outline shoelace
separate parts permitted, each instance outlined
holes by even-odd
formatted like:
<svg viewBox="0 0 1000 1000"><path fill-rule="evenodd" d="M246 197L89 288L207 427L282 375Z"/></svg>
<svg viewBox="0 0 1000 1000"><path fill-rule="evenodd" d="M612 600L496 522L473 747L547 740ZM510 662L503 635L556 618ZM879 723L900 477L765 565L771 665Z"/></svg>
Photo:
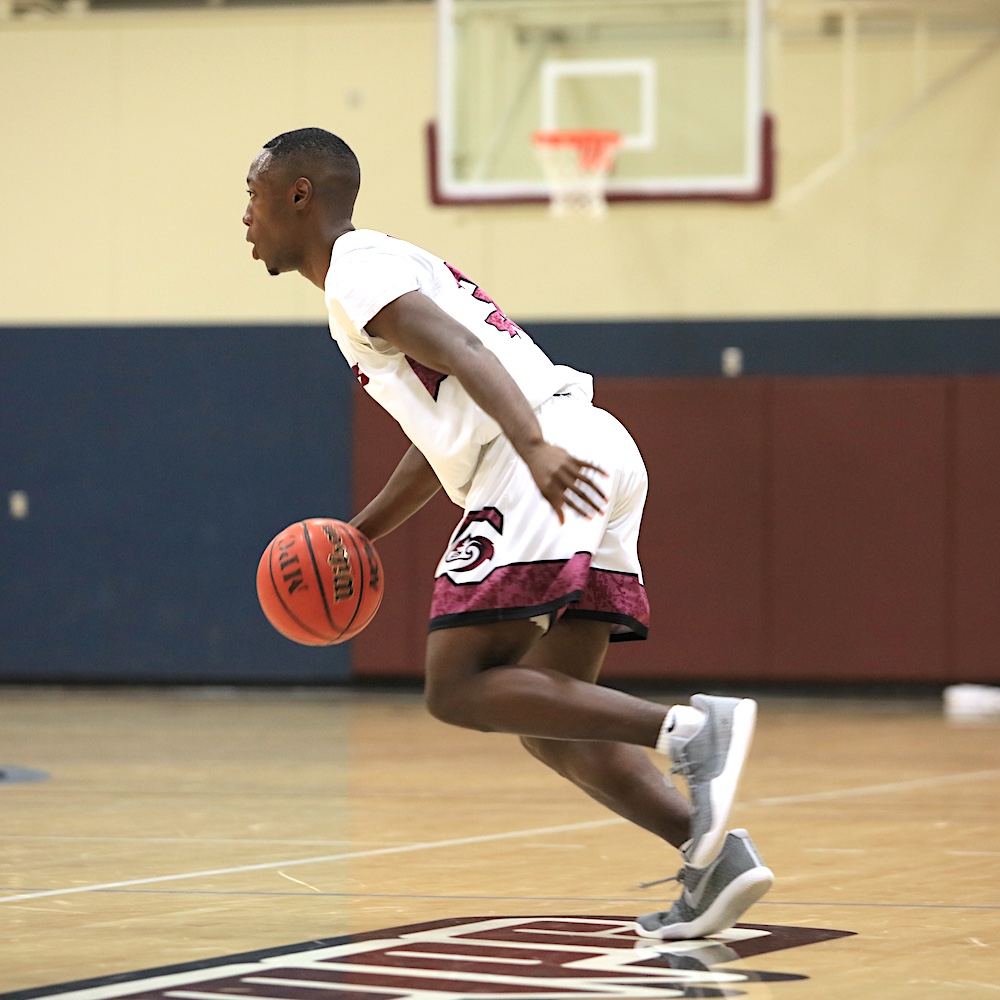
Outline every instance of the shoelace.
<svg viewBox="0 0 1000 1000"><path fill-rule="evenodd" d="M672 762L668 773L673 774L680 774L687 780L692 770L691 763L685 758Z"/></svg>
<svg viewBox="0 0 1000 1000"><path fill-rule="evenodd" d="M644 889L674 881L678 882L681 886L685 885L685 880L684 876L685 870L689 866L685 865L674 875L646 882L639 883L638 888Z"/></svg>

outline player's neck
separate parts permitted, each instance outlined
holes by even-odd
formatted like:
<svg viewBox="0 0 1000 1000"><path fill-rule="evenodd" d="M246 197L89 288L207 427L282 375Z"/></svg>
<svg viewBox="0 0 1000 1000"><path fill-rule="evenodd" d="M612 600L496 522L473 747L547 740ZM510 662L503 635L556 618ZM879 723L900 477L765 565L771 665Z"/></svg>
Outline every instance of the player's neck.
<svg viewBox="0 0 1000 1000"><path fill-rule="evenodd" d="M348 232L354 231L354 227L350 220L335 223L325 234L322 242L317 244L317 252L311 255L299 270L301 274L320 289L325 289L325 279L330 266L330 260L335 242L343 235Z"/></svg>

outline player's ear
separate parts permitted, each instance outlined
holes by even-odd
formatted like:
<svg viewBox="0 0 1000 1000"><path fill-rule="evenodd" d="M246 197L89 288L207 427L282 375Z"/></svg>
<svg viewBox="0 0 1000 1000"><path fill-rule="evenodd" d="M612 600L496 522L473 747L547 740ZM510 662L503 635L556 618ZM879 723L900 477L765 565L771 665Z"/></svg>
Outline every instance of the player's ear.
<svg viewBox="0 0 1000 1000"><path fill-rule="evenodd" d="M296 181L293 187L293 203L300 207L303 206L311 200L313 193L313 189L312 182L307 177L299 177Z"/></svg>

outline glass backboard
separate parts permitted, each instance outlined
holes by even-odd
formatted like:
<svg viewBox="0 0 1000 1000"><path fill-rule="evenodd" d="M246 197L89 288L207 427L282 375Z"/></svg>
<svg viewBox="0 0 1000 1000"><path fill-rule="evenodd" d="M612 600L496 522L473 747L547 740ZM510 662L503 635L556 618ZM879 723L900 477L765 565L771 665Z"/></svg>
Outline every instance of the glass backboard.
<svg viewBox="0 0 1000 1000"><path fill-rule="evenodd" d="M771 128L763 106L763 0L439 0L439 77L438 116L430 131L432 190L436 202L465 204L546 200L549 192L531 140L537 129L609 129L621 132L622 142L608 186L608 200L707 198L758 200L771 196Z"/></svg>

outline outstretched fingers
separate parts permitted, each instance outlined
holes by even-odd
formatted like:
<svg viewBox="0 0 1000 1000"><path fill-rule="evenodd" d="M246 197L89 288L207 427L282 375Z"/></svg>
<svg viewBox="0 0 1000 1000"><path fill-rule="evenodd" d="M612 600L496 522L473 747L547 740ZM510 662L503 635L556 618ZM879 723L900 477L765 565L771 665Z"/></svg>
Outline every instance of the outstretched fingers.
<svg viewBox="0 0 1000 1000"><path fill-rule="evenodd" d="M607 498L604 490L598 481L598 476L607 476L606 471L596 465L576 458L560 447L544 442L524 456L541 493L552 507L561 523L565 522L564 506L585 517L603 513Z"/></svg>
<svg viewBox="0 0 1000 1000"><path fill-rule="evenodd" d="M580 470L573 481L569 486L564 498L567 506L583 516L590 516L603 513L607 500L607 495L596 480L596 476L587 474L584 470L588 470L601 476L607 477L607 473L599 467L585 462L579 462ZM574 498L574 494L582 503L582 508Z"/></svg>

